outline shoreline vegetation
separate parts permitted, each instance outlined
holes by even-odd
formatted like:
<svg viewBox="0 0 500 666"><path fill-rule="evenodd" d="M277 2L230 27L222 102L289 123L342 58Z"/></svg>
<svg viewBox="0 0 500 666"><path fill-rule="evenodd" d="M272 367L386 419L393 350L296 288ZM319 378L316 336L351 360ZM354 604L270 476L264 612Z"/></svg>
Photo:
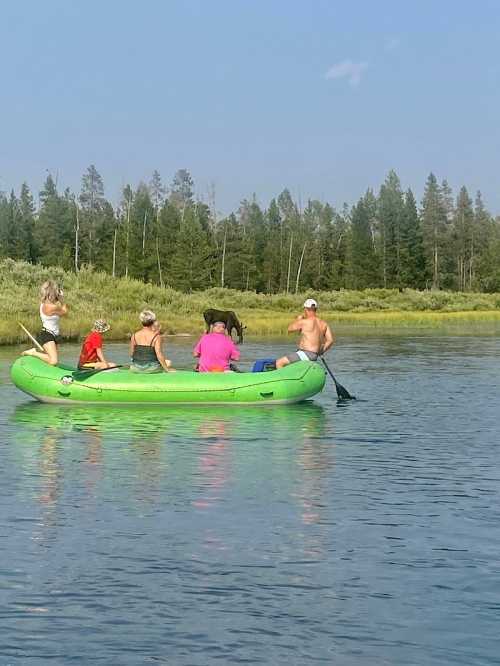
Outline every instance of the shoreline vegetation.
<svg viewBox="0 0 500 666"><path fill-rule="evenodd" d="M0 324L0 345L29 343L17 323L22 322L33 334L39 331L39 287L45 279L56 279L64 288L71 314L62 321L62 339L75 341L87 334L96 318L105 318L111 323L111 329L106 335L107 341L125 341L138 326L138 313L146 306L155 311L166 335L199 334L204 330L203 311L211 307L234 310L247 327L246 336L283 336L292 317L301 312L304 299L312 295L319 301L321 314L338 332L347 329L365 333L397 330L442 331L457 330L465 333L486 326L500 332L500 294L383 289L325 291L294 294L265 294L218 288L213 288L188 294L126 278L114 278L107 274L84 268L77 274L55 267L48 267L5 259L0 262L0 278L2 285L0 296L1 319Z"/></svg>

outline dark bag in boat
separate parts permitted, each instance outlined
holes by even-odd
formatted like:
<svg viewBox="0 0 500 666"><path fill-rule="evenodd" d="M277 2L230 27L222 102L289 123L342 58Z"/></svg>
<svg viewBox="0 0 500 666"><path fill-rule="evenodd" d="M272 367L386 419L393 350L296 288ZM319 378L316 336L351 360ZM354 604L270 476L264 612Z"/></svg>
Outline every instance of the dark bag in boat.
<svg viewBox="0 0 500 666"><path fill-rule="evenodd" d="M268 371L276 369L276 359L260 359L255 361L251 372L261 372Z"/></svg>

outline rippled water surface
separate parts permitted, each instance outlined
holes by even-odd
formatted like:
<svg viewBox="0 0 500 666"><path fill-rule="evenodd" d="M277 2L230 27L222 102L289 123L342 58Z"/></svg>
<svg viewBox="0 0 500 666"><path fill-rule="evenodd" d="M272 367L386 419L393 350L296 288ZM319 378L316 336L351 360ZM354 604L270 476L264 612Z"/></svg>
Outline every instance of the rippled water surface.
<svg viewBox="0 0 500 666"><path fill-rule="evenodd" d="M298 405L269 407L145 408L59 407L35 403L11 386L7 372L19 349L0 350L0 664L190 664L324 664L349 665L499 664L500 620L500 339L493 337L343 338L330 358L341 382L363 400L338 406L330 383L315 400ZM244 346L246 360L273 355L286 349L282 343L249 343ZM189 364L189 341L170 344L170 354L179 366ZM107 345L109 357L126 361L125 345ZM74 358L78 348L65 346L64 359Z"/></svg>

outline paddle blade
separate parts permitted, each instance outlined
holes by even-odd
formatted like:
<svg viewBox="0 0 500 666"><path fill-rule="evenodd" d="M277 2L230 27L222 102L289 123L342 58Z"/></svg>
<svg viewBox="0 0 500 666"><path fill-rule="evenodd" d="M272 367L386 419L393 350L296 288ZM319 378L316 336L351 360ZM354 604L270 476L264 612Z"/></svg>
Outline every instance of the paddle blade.
<svg viewBox="0 0 500 666"><path fill-rule="evenodd" d="M350 400L357 399L353 396L348 392L346 388L341 385L336 381L335 380L335 385L337 393L338 399L341 400Z"/></svg>
<svg viewBox="0 0 500 666"><path fill-rule="evenodd" d="M349 400L356 399L355 396L351 396L347 389L337 382L337 381L331 370L323 357L320 358L327 371L334 383L336 388L337 395L339 400Z"/></svg>

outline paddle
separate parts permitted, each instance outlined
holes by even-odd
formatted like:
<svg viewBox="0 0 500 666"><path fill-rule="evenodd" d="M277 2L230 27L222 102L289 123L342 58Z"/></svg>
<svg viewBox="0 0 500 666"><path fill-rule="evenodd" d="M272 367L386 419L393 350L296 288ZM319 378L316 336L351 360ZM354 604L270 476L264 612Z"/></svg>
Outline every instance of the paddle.
<svg viewBox="0 0 500 666"><path fill-rule="evenodd" d="M18 322L17 321L18 324L23 330L31 340L41 352L46 353L43 347L42 346L36 339L26 328L22 323Z"/></svg>
<svg viewBox="0 0 500 666"><path fill-rule="evenodd" d="M336 379L323 357L321 356L321 360L334 383L336 388L337 394L339 400L349 400L356 399L356 397L351 395L342 385L338 383Z"/></svg>
<svg viewBox="0 0 500 666"><path fill-rule="evenodd" d="M88 378L95 375L95 374L124 367L123 365L117 365L105 368L97 369L78 369L72 373L73 379L80 381Z"/></svg>

